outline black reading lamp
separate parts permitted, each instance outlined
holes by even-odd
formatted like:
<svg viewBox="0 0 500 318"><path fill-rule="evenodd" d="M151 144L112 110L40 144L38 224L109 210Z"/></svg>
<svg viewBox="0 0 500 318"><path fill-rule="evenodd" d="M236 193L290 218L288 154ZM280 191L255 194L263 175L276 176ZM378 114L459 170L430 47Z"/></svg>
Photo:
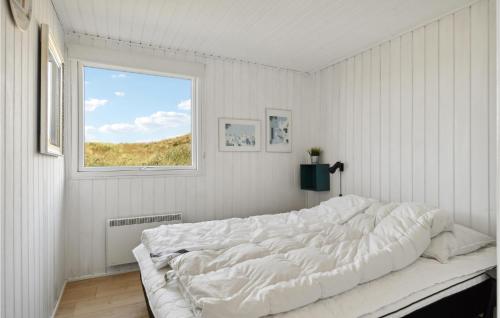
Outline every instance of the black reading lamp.
<svg viewBox="0 0 500 318"><path fill-rule="evenodd" d="M342 173L344 170L344 163L339 161L332 166L328 169L331 174L334 174L338 168L340 171L340 181L339 196L342 196L342 183L341 179Z"/></svg>

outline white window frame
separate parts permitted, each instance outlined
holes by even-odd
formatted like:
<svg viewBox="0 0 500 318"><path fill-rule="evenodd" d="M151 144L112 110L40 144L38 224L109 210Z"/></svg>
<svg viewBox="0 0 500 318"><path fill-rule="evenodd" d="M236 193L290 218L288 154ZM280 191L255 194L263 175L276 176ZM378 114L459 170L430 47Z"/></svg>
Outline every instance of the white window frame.
<svg viewBox="0 0 500 318"><path fill-rule="evenodd" d="M134 59L128 59L132 56L128 55L126 59L134 61L134 65L119 65L114 63L89 61L91 60L79 58L77 60L78 112L78 131L77 168L74 177L79 178L91 177L128 176L167 175L198 175L201 171L201 153L202 139L200 135L201 127L200 94L201 76L191 71L188 66L186 73L194 73L194 75L186 75L182 74L182 63L173 62L175 72L168 72L168 62L157 57L141 56L134 55ZM85 132L84 125L85 121L84 102L84 67L93 67L119 71L172 77L177 78L188 79L192 81L191 114L192 154L191 166L136 166L90 167L84 167L84 152ZM150 64L146 63L146 67L140 67L140 63L141 59L148 59ZM160 70L153 70L150 63L154 64L155 59ZM165 68L163 64L167 64Z"/></svg>

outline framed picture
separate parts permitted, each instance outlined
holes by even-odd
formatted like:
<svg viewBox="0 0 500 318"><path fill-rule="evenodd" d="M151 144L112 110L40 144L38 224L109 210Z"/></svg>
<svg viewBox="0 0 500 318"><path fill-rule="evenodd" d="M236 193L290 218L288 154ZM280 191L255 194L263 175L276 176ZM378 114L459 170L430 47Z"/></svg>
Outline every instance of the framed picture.
<svg viewBox="0 0 500 318"><path fill-rule="evenodd" d="M223 118L219 118L219 151L260 151L260 121L256 120L233 119Z"/></svg>
<svg viewBox="0 0 500 318"><path fill-rule="evenodd" d="M40 116L39 133L40 153L55 156L59 156L63 154L63 96L62 92L63 82L63 63L62 56L58 51L47 24L41 24L40 45Z"/></svg>
<svg viewBox="0 0 500 318"><path fill-rule="evenodd" d="M32 0L9 0L11 12L14 20L16 24L20 29L24 31L28 29L32 16Z"/></svg>
<svg viewBox="0 0 500 318"><path fill-rule="evenodd" d="M266 150L269 152L292 152L292 114L290 110L272 109L268 108L266 111Z"/></svg>

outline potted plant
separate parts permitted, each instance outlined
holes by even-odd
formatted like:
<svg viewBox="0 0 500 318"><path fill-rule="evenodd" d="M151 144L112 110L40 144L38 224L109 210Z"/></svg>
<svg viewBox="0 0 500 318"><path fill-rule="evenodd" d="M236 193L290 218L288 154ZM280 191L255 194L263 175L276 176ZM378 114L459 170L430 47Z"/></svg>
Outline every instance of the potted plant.
<svg viewBox="0 0 500 318"><path fill-rule="evenodd" d="M314 164L315 164L319 163L319 159L321 152L321 148L317 147L313 147L308 150L308 153L311 159L311 163Z"/></svg>

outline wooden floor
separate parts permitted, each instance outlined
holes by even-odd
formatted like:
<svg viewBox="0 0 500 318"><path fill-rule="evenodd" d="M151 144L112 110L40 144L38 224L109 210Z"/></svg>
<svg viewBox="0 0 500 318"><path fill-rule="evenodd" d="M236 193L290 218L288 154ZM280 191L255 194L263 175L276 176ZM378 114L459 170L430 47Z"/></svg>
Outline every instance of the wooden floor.
<svg viewBox="0 0 500 318"><path fill-rule="evenodd" d="M91 317L110 318L147 318L148 314L141 286L139 272L132 272L123 274L79 281L75 282L69 282L66 286L62 299L55 317L60 318L74 317L77 318Z"/></svg>

